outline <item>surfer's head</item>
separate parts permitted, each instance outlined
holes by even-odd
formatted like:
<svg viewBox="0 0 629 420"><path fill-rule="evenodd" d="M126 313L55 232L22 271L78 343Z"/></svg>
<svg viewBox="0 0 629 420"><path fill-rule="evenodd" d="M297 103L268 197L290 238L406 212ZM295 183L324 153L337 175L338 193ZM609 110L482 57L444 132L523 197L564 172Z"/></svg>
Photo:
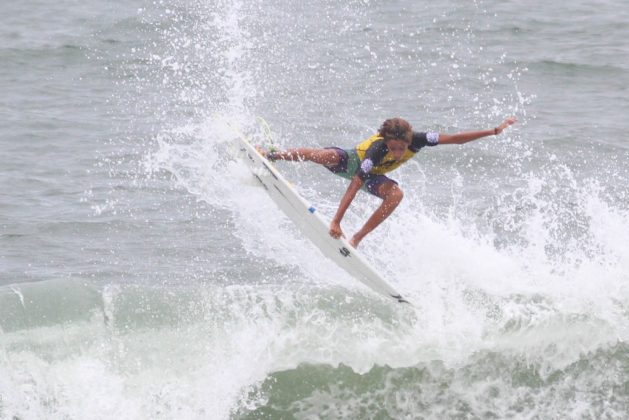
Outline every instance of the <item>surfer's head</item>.
<svg viewBox="0 0 629 420"><path fill-rule="evenodd" d="M382 125L379 130L379 134L384 140L390 152L396 160L400 160L411 143L412 137L412 127L407 121L401 118L394 118L390 119L387 119Z"/></svg>
<svg viewBox="0 0 629 420"><path fill-rule="evenodd" d="M384 121L379 130L379 135L384 138L385 141L394 139L404 141L410 144L412 139L412 128L410 124L405 120L401 118L392 118Z"/></svg>

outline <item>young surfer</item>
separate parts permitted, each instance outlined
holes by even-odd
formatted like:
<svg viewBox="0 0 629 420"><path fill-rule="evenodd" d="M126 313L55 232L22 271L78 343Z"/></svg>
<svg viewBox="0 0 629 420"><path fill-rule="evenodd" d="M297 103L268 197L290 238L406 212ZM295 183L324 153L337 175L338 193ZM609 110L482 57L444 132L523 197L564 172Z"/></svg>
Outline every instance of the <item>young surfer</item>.
<svg viewBox="0 0 629 420"><path fill-rule="evenodd" d="M362 188L383 200L381 204L360 230L354 234L349 243L356 248L363 238L385 220L396 209L403 197L403 192L395 181L385 175L407 161L425 146L435 146L439 144L461 144L492 135L497 135L518 120L511 116L492 129L451 134L432 132L415 132L407 121L401 118L386 119L377 133L351 149L342 149L335 146L321 149L309 148L299 148L282 151L265 152L267 159L274 161L278 160L297 161L311 161L322 165L335 174L351 180L350 184L341 200L337 211L330 224L329 234L336 239L344 236L340 224L347 210L357 193Z"/></svg>

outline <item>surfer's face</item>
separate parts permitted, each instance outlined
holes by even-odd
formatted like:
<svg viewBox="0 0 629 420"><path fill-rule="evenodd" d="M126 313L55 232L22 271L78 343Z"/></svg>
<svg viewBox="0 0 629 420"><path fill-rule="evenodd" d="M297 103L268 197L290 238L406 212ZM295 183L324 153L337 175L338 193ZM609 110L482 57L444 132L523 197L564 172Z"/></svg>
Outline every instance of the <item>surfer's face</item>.
<svg viewBox="0 0 629 420"><path fill-rule="evenodd" d="M406 141L397 139L391 139L386 142L387 147L395 160L399 161L407 150L408 144Z"/></svg>

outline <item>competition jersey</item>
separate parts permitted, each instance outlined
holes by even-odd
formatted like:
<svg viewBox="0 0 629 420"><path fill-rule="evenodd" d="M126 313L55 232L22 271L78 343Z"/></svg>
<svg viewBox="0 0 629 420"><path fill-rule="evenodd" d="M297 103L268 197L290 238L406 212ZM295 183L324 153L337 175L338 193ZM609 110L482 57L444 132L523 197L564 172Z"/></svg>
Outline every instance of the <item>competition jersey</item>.
<svg viewBox="0 0 629 420"><path fill-rule="evenodd" d="M438 144L439 134L435 132L413 132L412 141L400 160L396 161L389 151L384 139L377 134L369 138L356 146L356 151L361 163L356 173L360 178L364 180L370 175L381 175L397 168L411 158L422 148L426 146L434 146Z"/></svg>

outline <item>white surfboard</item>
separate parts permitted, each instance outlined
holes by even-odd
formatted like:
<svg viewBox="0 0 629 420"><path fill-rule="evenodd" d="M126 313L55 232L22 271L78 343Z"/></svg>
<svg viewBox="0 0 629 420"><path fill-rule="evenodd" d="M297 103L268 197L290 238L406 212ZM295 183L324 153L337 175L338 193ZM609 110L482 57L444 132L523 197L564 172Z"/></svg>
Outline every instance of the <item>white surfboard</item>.
<svg viewBox="0 0 629 420"><path fill-rule="evenodd" d="M377 271L344 238L335 239L329 235L328 223L318 214L316 207L306 201L265 157L258 152L240 132L237 144L243 158L255 177L265 189L271 198L279 207L312 242L326 256L332 260L353 277L380 294L402 303L409 303L393 287L389 285Z"/></svg>

